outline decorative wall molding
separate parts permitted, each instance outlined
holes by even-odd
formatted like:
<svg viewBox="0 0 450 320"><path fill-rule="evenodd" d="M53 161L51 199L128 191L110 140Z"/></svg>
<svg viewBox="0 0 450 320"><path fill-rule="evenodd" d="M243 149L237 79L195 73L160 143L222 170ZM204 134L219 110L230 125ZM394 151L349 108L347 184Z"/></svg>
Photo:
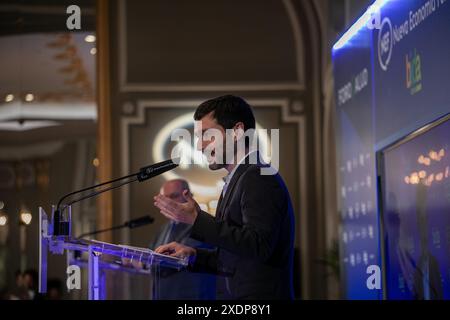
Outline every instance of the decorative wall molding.
<svg viewBox="0 0 450 320"><path fill-rule="evenodd" d="M305 107L303 101L299 100L293 100L291 104L291 112L296 114L303 113L305 111Z"/></svg>
<svg viewBox="0 0 450 320"><path fill-rule="evenodd" d="M305 70L304 65L305 67L304 45L303 34L302 35L301 25L299 21L293 5L292 0L283 0L283 4L284 6L291 25L296 52L297 64L297 68L298 82L301 84L305 84Z"/></svg>
<svg viewBox="0 0 450 320"><path fill-rule="evenodd" d="M136 112L136 108L134 104L131 102L125 102L122 106L122 111L123 115L129 116L135 113Z"/></svg>
<svg viewBox="0 0 450 320"><path fill-rule="evenodd" d="M66 103L62 104L52 103L41 103L23 104L19 102L13 102L9 103L0 103L0 121L8 121L20 119L33 119L56 120L97 120L97 109L95 103L72 103L70 104Z"/></svg>
<svg viewBox="0 0 450 320"><path fill-rule="evenodd" d="M125 0L119 0L118 9L118 31L119 63L119 90L124 93L129 92L195 92L228 91L240 92L245 91L305 91L305 86L304 81L305 77L304 72L304 49L301 29L301 25L290 0L283 0L283 1L292 30L296 53L297 75L298 78L296 82L251 83L236 82L230 83L216 83L212 84L206 83L180 83L176 84L154 83L128 83L127 74L127 10Z"/></svg>

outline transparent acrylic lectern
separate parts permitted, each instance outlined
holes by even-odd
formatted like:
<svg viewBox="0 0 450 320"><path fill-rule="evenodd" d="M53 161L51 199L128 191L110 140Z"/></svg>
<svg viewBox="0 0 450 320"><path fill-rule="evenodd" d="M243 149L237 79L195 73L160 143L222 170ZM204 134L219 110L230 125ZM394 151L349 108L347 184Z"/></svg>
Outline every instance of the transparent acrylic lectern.
<svg viewBox="0 0 450 320"><path fill-rule="evenodd" d="M159 285L159 279L163 268L173 269L175 271L179 271L186 267L188 263L187 259L181 259L159 254L149 249L129 246L125 245L117 245L100 241L79 239L71 237L71 208L70 206L65 209L66 214L61 222L67 226L69 236L55 236L53 232L53 226L43 208L39 207L39 293L47 293L47 262L48 253L57 254L61 255L66 253L68 266L78 266L87 270L88 274L88 300L104 300L106 296L105 270L111 270L118 272L130 272L131 269L134 272L147 275L151 278L153 285L153 299L158 299ZM136 269L123 266L120 262L125 259L131 263L136 262L146 266L148 268ZM87 254L87 259L79 259L80 252ZM56 209L52 206L52 218Z"/></svg>

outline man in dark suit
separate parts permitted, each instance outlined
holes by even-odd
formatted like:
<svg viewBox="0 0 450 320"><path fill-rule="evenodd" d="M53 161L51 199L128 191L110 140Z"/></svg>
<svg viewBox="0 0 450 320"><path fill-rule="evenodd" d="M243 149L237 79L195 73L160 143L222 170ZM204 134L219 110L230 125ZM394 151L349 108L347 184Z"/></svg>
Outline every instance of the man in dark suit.
<svg viewBox="0 0 450 320"><path fill-rule="evenodd" d="M210 272L226 276L218 277L217 292L217 299L289 299L293 298L292 279L294 219L289 193L278 172L271 175L261 174L270 167L260 162L258 152L251 149L250 143L245 137L252 139L250 132L255 129L255 120L251 107L241 98L228 95L205 101L197 109L193 118L201 123L200 131L195 134L200 137L198 147L207 157L210 170L216 170L224 168L230 173L225 177L225 184L218 205L215 218L202 211L186 190L183 194L187 202L179 204L161 195L154 196L155 204L167 218L192 225L191 237L218 247L214 250L197 249L174 242L157 248L157 252L179 257L189 257L191 262L191 270L195 272ZM204 141L203 134L211 128L222 133L222 137ZM237 146L245 140L245 149L242 153ZM224 161L231 151L234 161Z"/></svg>
<svg viewBox="0 0 450 320"><path fill-rule="evenodd" d="M159 300L211 300L215 299L216 289L216 278L214 275L197 273L192 273L184 270L177 272L170 270L164 270L160 279L158 288L153 288L154 292ZM213 247L193 239L190 236L192 225L171 220L164 224L160 231L150 245L151 250L168 243L175 242L197 249L205 248L212 249ZM190 193L190 189L187 181L180 179L175 179L164 182L159 193L174 201L182 203L186 201L183 196L183 191L186 190Z"/></svg>

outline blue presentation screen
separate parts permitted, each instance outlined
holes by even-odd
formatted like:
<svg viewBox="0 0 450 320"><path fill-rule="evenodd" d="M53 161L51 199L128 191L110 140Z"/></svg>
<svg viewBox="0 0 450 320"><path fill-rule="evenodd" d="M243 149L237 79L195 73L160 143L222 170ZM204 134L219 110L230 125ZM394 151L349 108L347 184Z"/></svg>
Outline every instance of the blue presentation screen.
<svg viewBox="0 0 450 320"><path fill-rule="evenodd" d="M382 164L384 168L382 178L382 184L384 204L383 214L385 258L386 293L388 299L450 299L450 119L411 139L388 149L382 153Z"/></svg>
<svg viewBox="0 0 450 320"><path fill-rule="evenodd" d="M430 251L434 254L425 256L426 262L420 261L419 242L406 235L407 230L412 235L419 234L419 229L411 229L415 216L405 215L401 220L403 230L399 236L402 244L399 254L410 262L389 265L388 277L382 265L382 258L387 261L382 243L384 234L381 213L383 200L378 196L385 191L379 184L379 152L428 124L450 113L450 0L374 0L375 20L379 25L367 25L369 14L363 14L335 44L332 51L336 105L336 139L338 166L338 189L340 222L340 242L341 282L343 286L343 296L348 299L417 298L423 297L411 288L419 288L424 298L433 296L435 290L423 292L412 272L399 273L394 269L412 265L421 272L420 264L427 263L425 282L440 283L439 279L427 276L439 274L430 270L439 265L444 298L450 298L445 290L449 279L448 262L444 263L444 249L450 257L447 245L450 231L446 229L449 221L430 211L431 202L425 210L433 217L428 221ZM387 186L398 201L402 200L402 208L417 206L424 196L419 192L408 191L411 186L406 183L395 185L398 173L402 172L402 179L406 178L404 171L433 173L448 157L419 171L412 171L418 164L416 159L402 158L401 154L408 151L399 146L398 163L391 156L395 150L386 153L387 167L392 177L386 173L385 178L395 179ZM441 151L446 138L450 140L450 131L445 132L440 136L436 133L435 142L442 147L432 145L432 137L427 145L417 136L417 148ZM433 205L443 204L445 190L443 181L443 189L438 189L438 183L427 188L426 199L433 199ZM386 281L380 286L368 286L369 272L373 267L379 267ZM395 255L392 248L387 254ZM404 247L414 249L402 251ZM402 256L406 252L412 256ZM430 191L436 189L436 195ZM434 229L433 224L440 226Z"/></svg>

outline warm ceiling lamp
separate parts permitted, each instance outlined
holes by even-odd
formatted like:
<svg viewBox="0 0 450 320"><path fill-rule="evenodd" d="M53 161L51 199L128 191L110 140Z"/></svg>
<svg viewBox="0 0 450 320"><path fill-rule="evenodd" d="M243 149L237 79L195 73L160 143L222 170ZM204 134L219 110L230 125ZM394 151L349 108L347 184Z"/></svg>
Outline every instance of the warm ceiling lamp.
<svg viewBox="0 0 450 320"><path fill-rule="evenodd" d="M14 95L12 94L7 94L5 97L5 102L12 102L14 99Z"/></svg>
<svg viewBox="0 0 450 320"><path fill-rule="evenodd" d="M92 43L96 41L96 39L95 35L87 35L84 40L89 43Z"/></svg>
<svg viewBox="0 0 450 320"><path fill-rule="evenodd" d="M22 209L20 213L20 221L25 225L29 225L31 223L32 219L32 214L28 211L30 210Z"/></svg>
<svg viewBox="0 0 450 320"><path fill-rule="evenodd" d="M5 215L0 215L0 226L6 226L8 221L8 217Z"/></svg>
<svg viewBox="0 0 450 320"><path fill-rule="evenodd" d="M34 95L31 93L29 93L25 95L25 101L28 102L32 102L34 99Z"/></svg>

